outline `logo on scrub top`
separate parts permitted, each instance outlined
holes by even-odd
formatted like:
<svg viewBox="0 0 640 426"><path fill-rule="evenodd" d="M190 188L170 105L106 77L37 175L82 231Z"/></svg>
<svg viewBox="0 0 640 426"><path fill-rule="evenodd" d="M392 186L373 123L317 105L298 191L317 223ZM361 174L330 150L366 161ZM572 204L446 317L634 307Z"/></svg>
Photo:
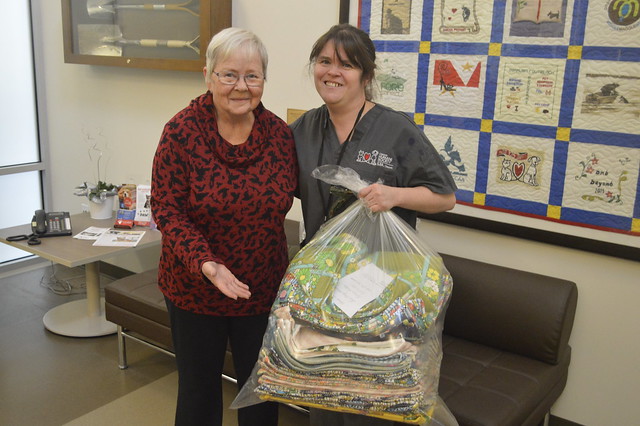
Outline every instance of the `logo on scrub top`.
<svg viewBox="0 0 640 426"><path fill-rule="evenodd" d="M392 169L394 167L392 165L393 159L388 155L375 150L371 152L367 152L360 150L356 159L357 162L369 164L374 166L383 167L388 169Z"/></svg>

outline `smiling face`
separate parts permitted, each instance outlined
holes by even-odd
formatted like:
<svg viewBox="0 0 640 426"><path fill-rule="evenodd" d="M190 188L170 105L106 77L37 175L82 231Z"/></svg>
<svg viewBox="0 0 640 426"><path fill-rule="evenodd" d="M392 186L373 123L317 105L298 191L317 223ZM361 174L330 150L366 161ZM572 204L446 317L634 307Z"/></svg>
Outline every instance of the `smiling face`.
<svg viewBox="0 0 640 426"><path fill-rule="evenodd" d="M328 106L333 107L348 106L352 104L362 104L365 98L365 93L366 81L362 81L362 70L350 62L346 54L342 48L336 49L333 41L329 41L321 50L315 61L314 68L314 79L316 90Z"/></svg>
<svg viewBox="0 0 640 426"><path fill-rule="evenodd" d="M263 76L263 64L259 55L257 52L249 53L240 50L233 53L224 60L217 63L214 68L213 73L209 76L206 75L207 71L205 66L204 72L206 85L213 95L213 101L217 114L224 114L236 118L250 114L259 105L264 89L264 85L256 87L249 87L244 80L244 76L248 74L253 74ZM231 85L222 83L215 72L221 75L225 73L232 72L240 76L236 84Z"/></svg>

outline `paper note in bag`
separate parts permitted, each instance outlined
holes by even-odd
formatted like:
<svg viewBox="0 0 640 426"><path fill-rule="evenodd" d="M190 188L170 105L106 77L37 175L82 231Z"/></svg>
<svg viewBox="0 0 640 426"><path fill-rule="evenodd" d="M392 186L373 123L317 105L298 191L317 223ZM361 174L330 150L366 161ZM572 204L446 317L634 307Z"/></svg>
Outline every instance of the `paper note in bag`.
<svg viewBox="0 0 640 426"><path fill-rule="evenodd" d="M367 265L352 273L340 279L334 291L333 298L333 303L337 306L347 315L351 317L364 306L379 296L386 287L394 279L374 264L367 264Z"/></svg>

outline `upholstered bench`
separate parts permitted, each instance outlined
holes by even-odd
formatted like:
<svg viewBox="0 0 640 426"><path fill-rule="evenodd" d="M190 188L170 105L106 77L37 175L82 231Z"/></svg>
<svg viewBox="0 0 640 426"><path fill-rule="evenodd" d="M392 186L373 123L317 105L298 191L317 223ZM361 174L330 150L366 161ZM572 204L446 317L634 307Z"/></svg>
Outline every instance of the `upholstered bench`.
<svg viewBox="0 0 640 426"><path fill-rule="evenodd" d="M443 337L443 355L439 388L439 393L461 426L510 426L539 425L544 421L551 407L565 387L569 369L571 349L568 342L573 324L577 301L577 287L573 282L442 254L445 264L453 278L453 293L446 313ZM131 338L171 354L171 333L163 297L156 284L157 271L153 270L114 281L105 287L106 318L118 325L119 357L121 368L127 368L125 338ZM225 377L233 381L233 368L225 366Z"/></svg>
<svg viewBox="0 0 640 426"><path fill-rule="evenodd" d="M158 269L155 269L132 275L112 282L105 287L105 311L106 319L117 325L118 352L118 362L121 369L128 368L126 346L126 339L131 339L169 355L174 356L169 318L163 295L158 287L157 280ZM232 357L228 350L223 371L223 378L235 383Z"/></svg>
<svg viewBox="0 0 640 426"><path fill-rule="evenodd" d="M116 324L117 328L119 363L121 369L127 368L126 345L125 337L134 340L169 354L173 355L171 332L168 314L163 295L158 287L157 281L158 269L148 271L128 276L112 282L105 286L105 311L106 319Z"/></svg>

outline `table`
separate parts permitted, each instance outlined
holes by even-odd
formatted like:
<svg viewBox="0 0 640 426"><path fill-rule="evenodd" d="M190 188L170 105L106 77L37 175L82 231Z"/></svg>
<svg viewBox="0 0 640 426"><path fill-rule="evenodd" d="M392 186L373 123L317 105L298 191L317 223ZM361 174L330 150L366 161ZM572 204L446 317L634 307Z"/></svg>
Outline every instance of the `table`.
<svg viewBox="0 0 640 426"><path fill-rule="evenodd" d="M134 251L160 244L161 236L159 231L143 227L134 227L134 230L146 230L145 234L135 247L114 247L92 246L94 241L75 239L73 236L91 226L103 228L113 228L114 218L101 220L91 219L89 213L71 215L72 236L41 238L41 245L28 245L26 240L20 241L7 241L7 237L15 235L31 234L31 225L27 224L4 229L0 229L0 241L70 268L85 265L86 293L87 298L65 303L53 308L46 313L43 319L44 326L48 330L59 335L75 337L89 337L109 335L116 332L116 325L106 320L104 312L104 298L100 296L100 260L119 255L126 251Z"/></svg>

